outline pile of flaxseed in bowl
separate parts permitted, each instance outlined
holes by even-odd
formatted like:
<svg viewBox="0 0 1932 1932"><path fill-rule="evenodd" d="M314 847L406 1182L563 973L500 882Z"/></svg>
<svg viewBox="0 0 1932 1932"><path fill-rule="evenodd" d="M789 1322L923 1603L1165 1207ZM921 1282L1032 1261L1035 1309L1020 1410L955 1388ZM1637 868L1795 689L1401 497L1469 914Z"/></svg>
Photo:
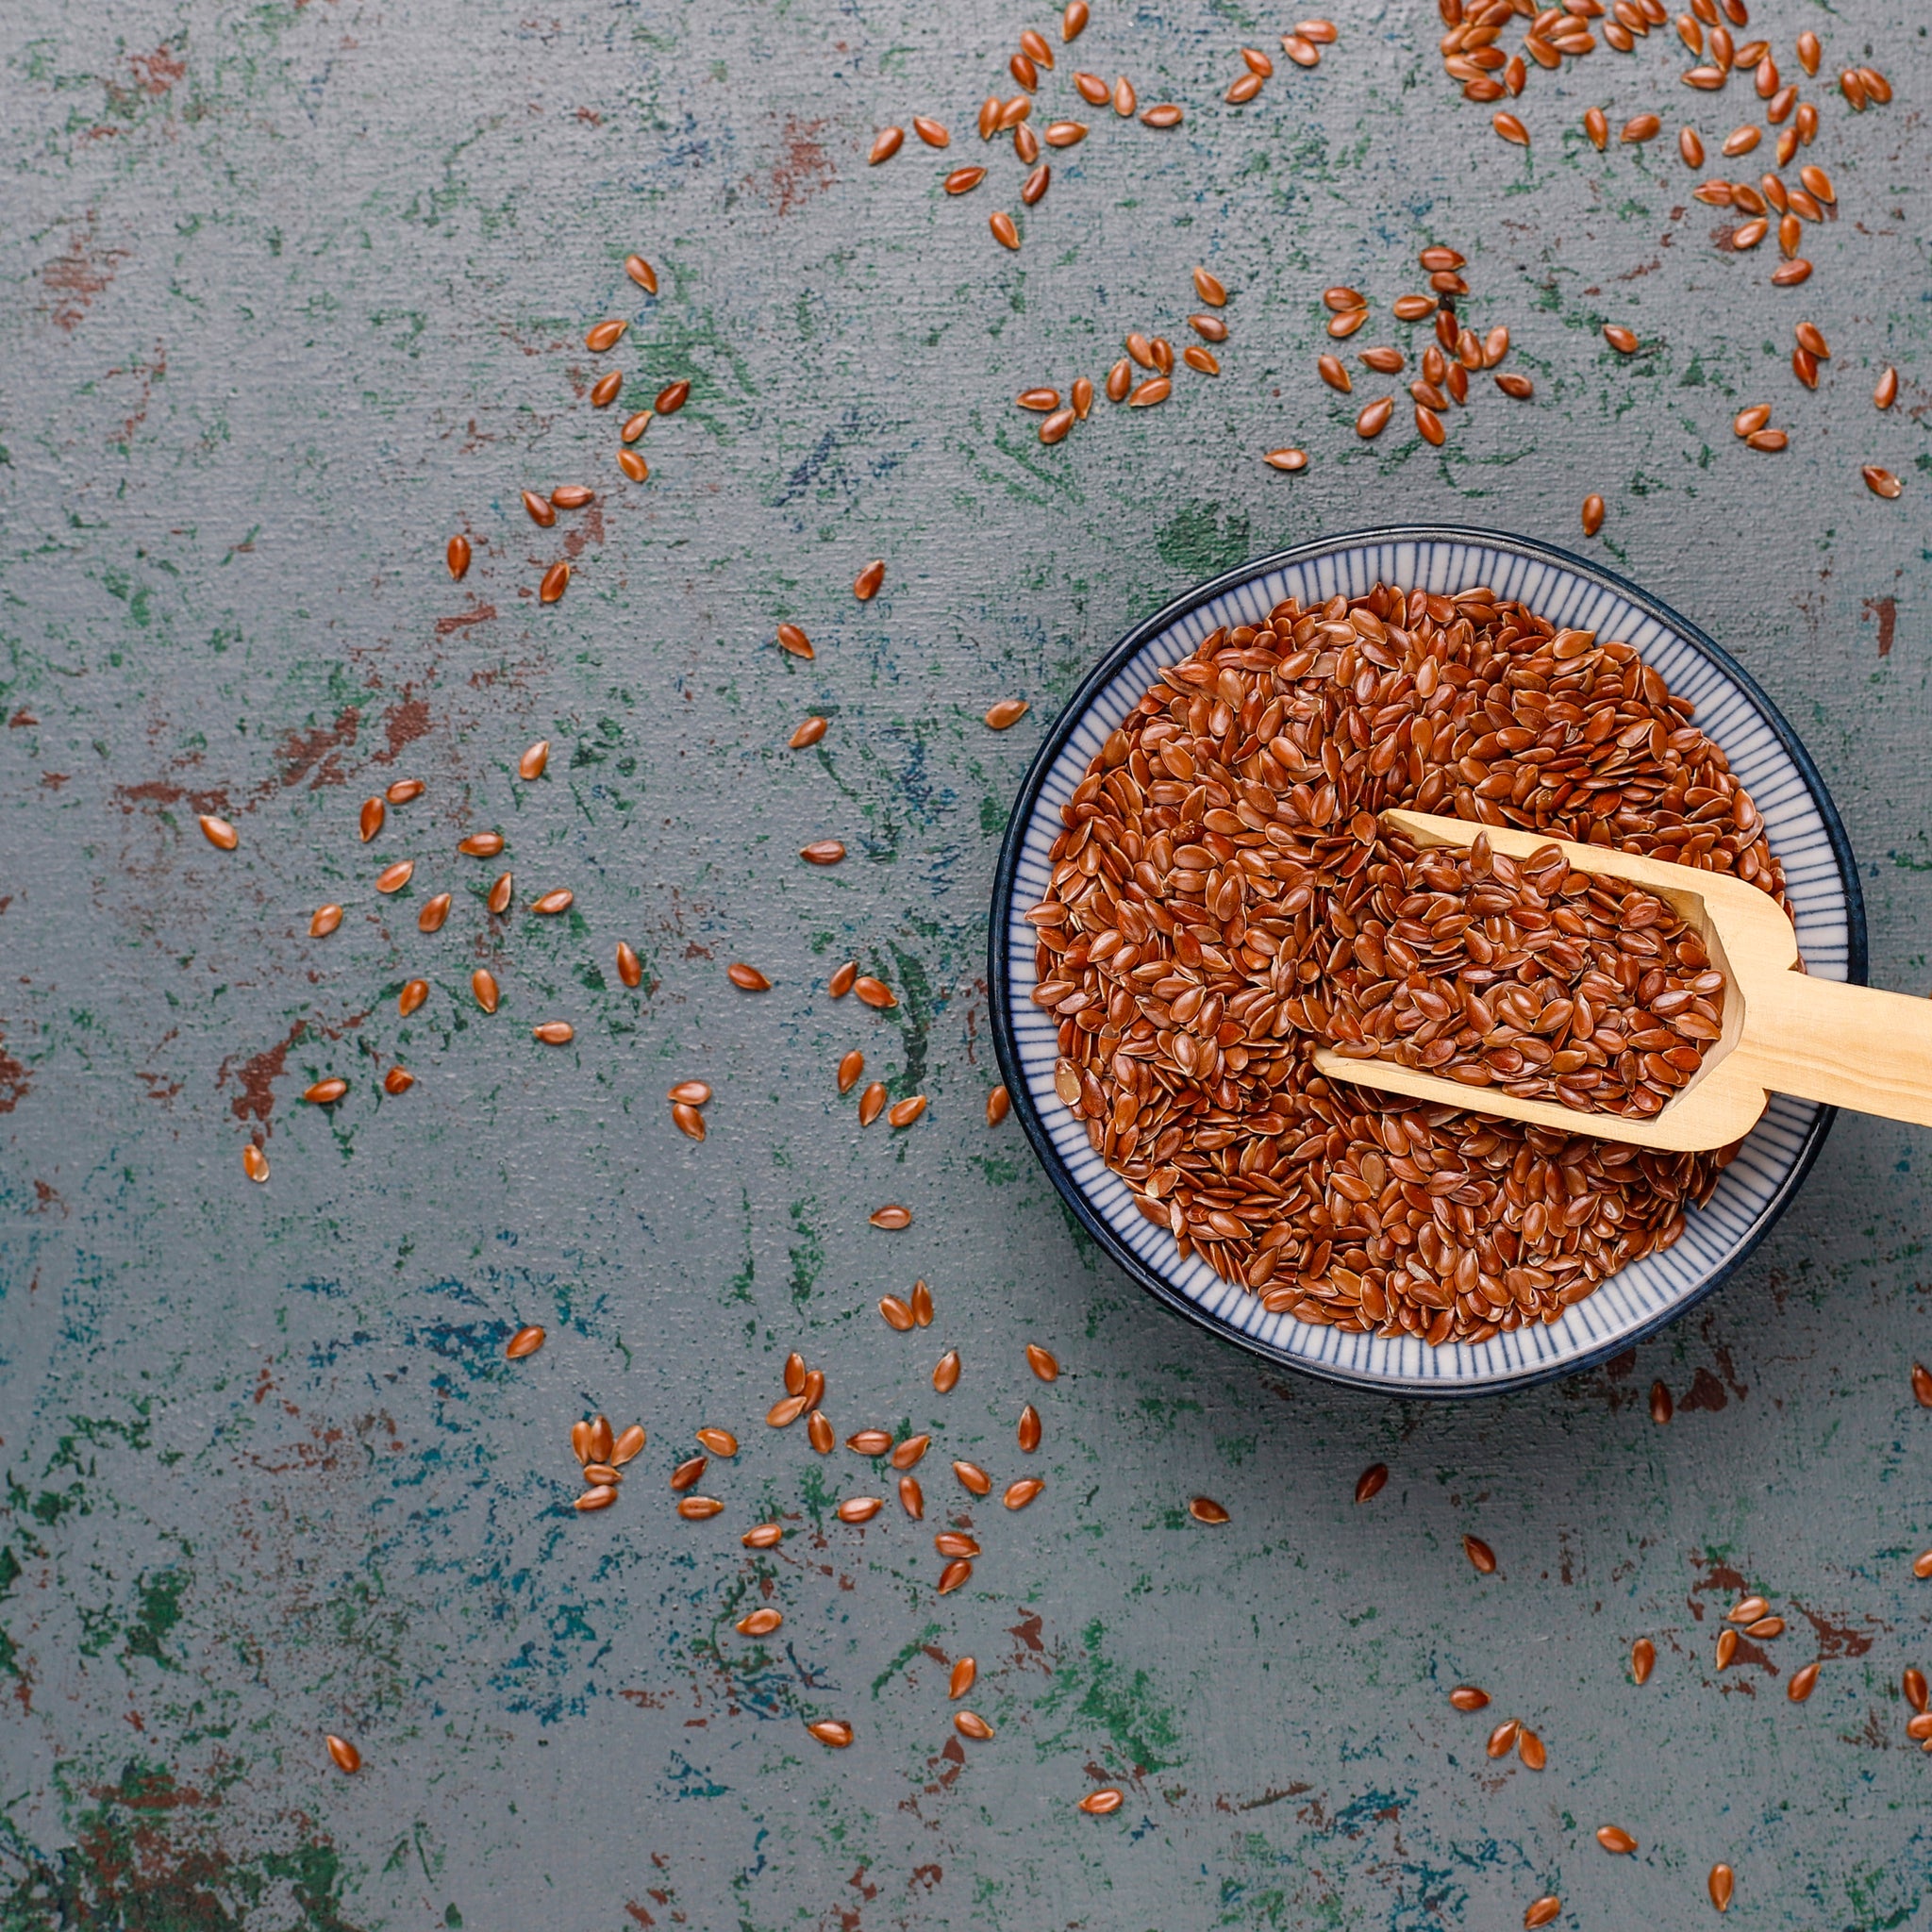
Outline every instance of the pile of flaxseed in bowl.
<svg viewBox="0 0 1932 1932"><path fill-rule="evenodd" d="M1734 874L1783 902L1783 877L1757 809L1682 699L1625 643L1562 629L1483 587L1448 597L1382 586L1309 609L1284 601L1260 626L1217 630L1153 683L1063 807L1048 896L1026 915L1037 933L1035 1004L1058 1017L1058 1092L1149 1218L1273 1311L1364 1332L1476 1343L1532 1321L1553 1323L1619 1268L1676 1240L1687 1203L1707 1200L1728 1156L1644 1151L1332 1084L1313 1070L1317 1047L1414 1056L1453 1078L1563 1093L1567 1104L1652 1112L1693 1072L1723 1011L1702 948L1661 902L1607 892L1566 868L1504 860L1507 907L1487 851L1448 859L1394 841L1376 814L1399 805Z"/></svg>

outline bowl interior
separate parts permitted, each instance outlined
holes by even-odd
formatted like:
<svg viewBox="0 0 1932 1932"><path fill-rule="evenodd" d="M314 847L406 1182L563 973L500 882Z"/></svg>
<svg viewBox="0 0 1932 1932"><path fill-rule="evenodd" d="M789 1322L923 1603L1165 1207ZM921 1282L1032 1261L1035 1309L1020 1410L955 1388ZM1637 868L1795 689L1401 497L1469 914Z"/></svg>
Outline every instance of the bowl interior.
<svg viewBox="0 0 1932 1932"><path fill-rule="evenodd" d="M1505 535L1407 528L1326 540L1252 563L1187 595L1122 641L1076 692L1035 760L1008 829L997 881L991 948L996 1040L1008 1085L1029 1137L1066 1199L1117 1260L1158 1296L1232 1341L1290 1366L1338 1381L1401 1393L1449 1395L1497 1391L1579 1370L1626 1347L1707 1293L1743 1259L1802 1181L1829 1124L1830 1109L1777 1096L1674 1247L1624 1268L1554 1324L1527 1326L1475 1346L1354 1334L1264 1311L1257 1297L1220 1279L1199 1257L1181 1258L1170 1233L1148 1223L1053 1093L1056 1028L1029 1001L1035 982L1033 935L1022 915L1046 893L1059 811L1106 740L1164 667L1189 655L1215 626L1258 622L1280 600L1364 594L1378 580L1446 593L1484 584L1556 623L1626 641L1696 708L1695 721L1722 748L1765 818L1769 841L1783 862L1802 955L1811 974L1841 980L1865 976L1863 915L1847 841L1820 776L1787 724L1744 672L1702 633L1633 586L1564 552Z"/></svg>

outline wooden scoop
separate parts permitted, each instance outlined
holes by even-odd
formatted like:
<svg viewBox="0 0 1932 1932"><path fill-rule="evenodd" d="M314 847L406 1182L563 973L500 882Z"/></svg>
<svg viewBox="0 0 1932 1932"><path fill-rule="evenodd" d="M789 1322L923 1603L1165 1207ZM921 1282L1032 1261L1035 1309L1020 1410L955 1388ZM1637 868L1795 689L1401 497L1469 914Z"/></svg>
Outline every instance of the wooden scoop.
<svg viewBox="0 0 1932 1932"><path fill-rule="evenodd" d="M1674 1151L1707 1151L1738 1141L1756 1124L1774 1091L1919 1124L1932 1124L1932 1001L1807 976L1799 971L1795 933L1786 914L1762 891L1735 877L1534 833L1391 808L1381 822L1423 845L1468 846L1481 833L1493 849L1518 860L1554 845L1572 870L1639 887L1669 903L1701 940L1726 982L1721 1032L1689 1083L1655 1115L1641 1119L1512 1096L1492 1086L1474 1086L1385 1060L1317 1051L1314 1064L1324 1076L1482 1114L1519 1120L1557 1130Z"/></svg>

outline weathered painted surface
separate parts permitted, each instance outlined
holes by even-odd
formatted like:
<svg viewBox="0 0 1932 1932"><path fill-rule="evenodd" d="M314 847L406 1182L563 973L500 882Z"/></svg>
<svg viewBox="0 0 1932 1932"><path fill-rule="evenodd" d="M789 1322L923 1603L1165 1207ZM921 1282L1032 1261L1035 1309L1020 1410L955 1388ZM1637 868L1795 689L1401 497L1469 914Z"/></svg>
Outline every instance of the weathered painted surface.
<svg viewBox="0 0 1932 1932"><path fill-rule="evenodd" d="M1408 1408L1281 1381L1159 1313L1077 1241L1012 1125L988 1132L983 907L1004 814L1043 718L1119 630L1205 573L1316 531L1436 516L1570 538L1586 489L1609 498L1606 552L1734 649L1786 709L1824 768L1858 849L1883 982L1932 981L1926 525L1926 29L1873 2L1763 8L1785 66L1798 27L1889 70L1898 100L1861 118L1818 94L1842 218L1807 237L1812 284L1775 294L1769 258L1720 254L1668 134L1692 109L1711 148L1755 96L1691 96L1663 39L1529 86L1525 158L1442 78L1424 9L1357 12L1315 75L1284 68L1251 108L1221 105L1241 42L1270 46L1290 17L1099 1L1077 59L1190 110L1168 136L1096 113L1009 257L986 233L1022 171L971 130L1024 18L991 7L273 5L22 0L0 16L6 164L0 449L0 1925L157 1927L1509 1925L1548 1887L1581 1927L1697 1922L1709 1863L1735 1864L1741 1927L1923 1924L1930 1765L1905 1739L1899 1670L1932 1654L1912 1553L1932 1541L1931 1423L1907 1384L1924 1337L1925 1138L1852 1120L1743 1279L1611 1373L1487 1407ZM1355 282L1384 317L1432 239L1468 252L1475 326L1507 321L1534 403L1478 390L1438 453L1398 425L1371 446L1314 375L1324 283ZM1042 450L1013 392L1103 372L1129 326L1183 336L1196 260L1230 285L1224 374ZM932 1428L927 1523L841 1526L829 1503L891 1479L762 1425L791 1347L825 1368L834 1423ZM577 1517L568 1423L594 1407L652 1434L616 1508ZM688 375L691 403L648 434L649 484L625 484L587 385L605 365L632 371L623 410ZM520 899L568 883L571 915L490 921L459 836L505 829ZM1768 1591L1792 1630L1715 1674L1714 1623L1743 1581ZM860 1132L830 1073L852 1044L927 1117ZM705 1423L744 1439L704 1480L724 1515L680 1523L664 1479ZM1668 115L1664 141L1599 158L1575 128L1586 103ZM1024 1515L972 1502L945 1472L956 1455L1048 1482ZM970 1586L940 1600L932 1530L963 1516L987 1546ZM827 968L854 952L900 991L888 1016L824 996ZM992 1742L952 1739L941 1661L967 1651ZM864 166L874 126L926 110L954 144ZM608 495L540 532L516 492L582 476ZM662 1092L687 1074L717 1088L701 1147L672 1131ZM1547 1739L1541 1776L1482 1755L1502 1712ZM1762 397L1795 439L1782 458L1743 451L1729 416ZM430 788L362 847L358 801L405 774ZM936 1327L892 1335L872 1305L930 1279ZM1800 315L1835 349L1816 396L1785 365ZM568 550L578 571L560 606L535 604L540 569ZM793 1533L767 1557L737 1537L775 1510ZM942 168L986 158L989 185L948 201ZM580 347L603 313L634 323L612 357ZM485 960L507 990L492 1020L465 991ZM817 751L783 749L808 707L833 720ZM761 1643L731 1624L768 1599L787 1622ZM1073 1808L1103 1778L1128 1793L1111 1820ZM816 639L810 665L771 647L781 617ZM1003 737L977 722L1005 694L1035 710ZM415 857L410 891L377 901L378 866ZM330 1114L297 1098L328 1073L354 1083ZM194 830L210 808L242 828L231 857ZM1870 459L1907 478L1895 505L1858 483ZM460 588L440 560L459 527L478 554ZM621 275L633 247L659 266L655 302ZM1067 1364L1051 1389L1025 1372L1028 1338ZM1642 1691L1623 1662L1640 1632L1660 1652ZM551 1341L515 1366L501 1343L529 1320ZM433 940L412 915L445 888L458 908ZM1866 400L1888 359L1905 381L1890 417ZM519 785L516 753L552 739L547 777ZM1315 456L1298 478L1257 460L1290 441ZM1025 1459L1011 1432L1032 1398L1047 1439ZM852 848L830 872L793 857L820 835ZM858 1729L841 1755L804 1734L823 1715ZM874 555L889 577L869 608L846 588ZM1467 1678L1498 1701L1466 1719L1444 1697ZM334 1729L365 1754L347 1780L321 1748ZM647 963L636 995L612 971L622 937ZM757 998L724 983L733 958L776 982ZM950 1397L927 1381L942 1346L966 1361ZM1395 1474L1369 1507L1349 1498L1371 1460ZM1826 1659L1808 1705L1782 1686L1812 1656ZM1485 1579L1458 1553L1466 1530L1501 1555ZM1233 1512L1210 1532L1184 1510L1204 1491ZM1596 1849L1600 1823L1638 1835L1634 1859ZM1678 1398L1668 1430L1646 1418L1654 1376ZM1642 336L1631 360L1601 345L1607 318ZM431 1000L401 1023L396 990L422 972ZM1065 55L1041 103L1071 108Z"/></svg>

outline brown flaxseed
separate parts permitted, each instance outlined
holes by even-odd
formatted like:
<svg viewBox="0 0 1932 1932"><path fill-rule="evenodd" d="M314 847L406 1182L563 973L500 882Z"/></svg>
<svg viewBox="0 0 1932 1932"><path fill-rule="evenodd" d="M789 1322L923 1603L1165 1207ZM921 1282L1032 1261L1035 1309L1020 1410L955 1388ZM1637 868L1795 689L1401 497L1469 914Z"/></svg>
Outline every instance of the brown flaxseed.
<svg viewBox="0 0 1932 1932"><path fill-rule="evenodd" d="M1819 1662L1815 1660L1795 1672L1787 1684L1787 1695L1790 1702L1797 1703L1807 1701L1815 1688L1821 1666Z"/></svg>
<svg viewBox="0 0 1932 1932"><path fill-rule="evenodd" d="M1006 1119L1010 1108L1010 1097L1005 1085L996 1086L988 1095L985 1109L986 1124L990 1128L997 1126Z"/></svg>
<svg viewBox="0 0 1932 1932"><path fill-rule="evenodd" d="M348 1091L348 1081L339 1076L331 1076L316 1082L305 1089L301 1097L307 1103L322 1106L333 1105Z"/></svg>
<svg viewBox="0 0 1932 1932"><path fill-rule="evenodd" d="M858 969L857 960L848 960L834 970L828 981L827 991L831 998L837 999L844 997L852 989L857 980Z"/></svg>
<svg viewBox="0 0 1932 1932"><path fill-rule="evenodd" d="M931 1326L934 1317L934 1307L932 1295L924 1280L920 1278L914 1283L910 1297L910 1306L916 1323L922 1327Z"/></svg>
<svg viewBox="0 0 1932 1932"><path fill-rule="evenodd" d="M1449 1694L1449 1700L1453 1707L1462 1712L1471 1713L1487 1707L1491 1701L1489 1694L1476 1686L1464 1685L1456 1687Z"/></svg>
<svg viewBox="0 0 1932 1932"><path fill-rule="evenodd" d="M994 1729L985 1719L969 1710L962 1710L955 1714L953 1721L955 1728L962 1735L971 1739L982 1741L991 1740L995 1734Z"/></svg>
<svg viewBox="0 0 1932 1932"><path fill-rule="evenodd" d="M1042 1492L1045 1485L1042 1479L1029 1477L1011 1482L1003 1494L1004 1507L1011 1512L1024 1508Z"/></svg>
<svg viewBox="0 0 1932 1932"><path fill-rule="evenodd" d="M963 1656L955 1662L949 1674L948 1687L948 1699L956 1701L971 1690L976 1679L976 1660L970 1656Z"/></svg>
<svg viewBox="0 0 1932 1932"><path fill-rule="evenodd" d="M888 1124L894 1129L903 1129L913 1124L926 1108L927 1099L925 1095L908 1096L895 1104L888 1110Z"/></svg>
<svg viewBox="0 0 1932 1932"><path fill-rule="evenodd" d="M346 1774L354 1774L358 1771L362 1760L358 1749L352 1742L333 1734L325 1734L326 1749L337 1767Z"/></svg>
<svg viewBox="0 0 1932 1932"><path fill-rule="evenodd" d="M855 1049L843 1057L838 1070L837 1078L840 1091L843 1093L849 1091L862 1074L864 1066L864 1057L861 1051Z"/></svg>
<svg viewBox="0 0 1932 1932"><path fill-rule="evenodd" d="M244 1145L242 1152L242 1161L245 1174L250 1180L257 1183L265 1183L270 1175L270 1162L260 1147L251 1142Z"/></svg>
<svg viewBox="0 0 1932 1932"><path fill-rule="evenodd" d="M973 1573L973 1564L971 1560L961 1558L948 1562L941 1572L937 1584L937 1593L941 1595L950 1593L961 1587L970 1579Z"/></svg>
<svg viewBox="0 0 1932 1932"><path fill-rule="evenodd" d="M1735 1883L1733 1870L1727 1864L1721 1862L1713 1865L1707 1877L1707 1892L1713 1906L1721 1913L1726 1912L1733 1897Z"/></svg>
<svg viewBox="0 0 1932 1932"><path fill-rule="evenodd" d="M1011 216L1004 211L997 211L989 217L989 226L995 240L1004 247L1017 252L1021 245L1021 238Z"/></svg>
<svg viewBox="0 0 1932 1932"><path fill-rule="evenodd" d="M759 992L770 990L772 983L761 971L741 960L727 965L727 976L733 985L745 991Z"/></svg>
<svg viewBox="0 0 1932 1932"><path fill-rule="evenodd" d="M1116 1788L1101 1788L1090 1793L1079 1801L1077 1807L1090 1816L1107 1816L1121 1808L1124 1801L1124 1794Z"/></svg>
<svg viewBox="0 0 1932 1932"><path fill-rule="evenodd" d="M836 1437L829 1420L819 1408L812 1407L807 1419L808 1438L813 1450L821 1456L830 1455L836 1443Z"/></svg>
<svg viewBox="0 0 1932 1932"><path fill-rule="evenodd" d="M805 719L795 729L789 741L790 748L796 749L807 748L824 739L829 722L822 716L812 715Z"/></svg>
<svg viewBox="0 0 1932 1932"><path fill-rule="evenodd" d="M1013 725L1029 708L1027 701L1017 699L1003 699L992 705L985 714L984 722L991 729L1004 731Z"/></svg>
<svg viewBox="0 0 1932 1932"><path fill-rule="evenodd" d="M1519 1720L1509 1719L1498 1724L1491 1733L1486 1743L1486 1753L1491 1759L1499 1759L1508 1755L1515 1745L1522 1727Z"/></svg>
<svg viewBox="0 0 1932 1932"><path fill-rule="evenodd" d="M385 1074L382 1084L385 1091L392 1096L399 1096L408 1091L415 1083L415 1076L401 1065L393 1065Z"/></svg>
<svg viewBox="0 0 1932 1932"><path fill-rule="evenodd" d="M982 1497L990 1494L993 1480L983 1469L969 1461L954 1460L952 1467L957 1478L971 1493Z"/></svg>
<svg viewBox="0 0 1932 1932"><path fill-rule="evenodd" d="M868 155L869 165L875 166L891 158L900 150L904 140L904 130L895 125L884 128L875 136Z"/></svg>
<svg viewBox="0 0 1932 1932"><path fill-rule="evenodd" d="M888 1090L883 1082L874 1081L869 1084L860 1096L858 1109L859 1124L863 1126L871 1124L885 1108L888 1096Z"/></svg>
<svg viewBox="0 0 1932 1932"><path fill-rule="evenodd" d="M801 848L800 857L808 863L820 866L829 866L841 862L845 855L845 848L841 841L834 840L823 840L811 842Z"/></svg>
<svg viewBox="0 0 1932 1932"><path fill-rule="evenodd" d="M547 606L558 602L566 591L571 575L571 565L566 561L559 560L549 567L541 580L539 590L540 602Z"/></svg>
<svg viewBox="0 0 1932 1932"><path fill-rule="evenodd" d="M338 930L343 916L343 908L338 904L328 904L318 908L311 917L308 929L310 937L325 937Z"/></svg>
<svg viewBox="0 0 1932 1932"><path fill-rule="evenodd" d="M689 1138L701 1142L707 1138L707 1126L703 1116L695 1107L684 1102L673 1102L671 1108L672 1118L675 1125Z"/></svg>
<svg viewBox="0 0 1932 1932"><path fill-rule="evenodd" d="M1038 1450L1042 1438L1042 1424L1038 1410L1029 1403L1023 1409L1017 1428L1017 1438L1020 1448L1024 1453L1031 1454Z"/></svg>
<svg viewBox="0 0 1932 1932"><path fill-rule="evenodd" d="M912 1218L909 1210L901 1205L891 1204L874 1210L868 1218L874 1226L889 1231L901 1231L909 1225Z"/></svg>
<svg viewBox="0 0 1932 1932"><path fill-rule="evenodd" d="M938 1393L948 1393L957 1386L961 1371L961 1362L958 1351L948 1351L937 1363L932 1373L932 1386Z"/></svg>
<svg viewBox="0 0 1932 1932"><path fill-rule="evenodd" d="M234 851L239 845L239 835L233 824L217 815L204 813L197 816L198 825L208 842L223 851Z"/></svg>
<svg viewBox="0 0 1932 1932"><path fill-rule="evenodd" d="M1355 1487L1354 1499L1357 1505L1365 1503L1379 1493L1386 1484L1390 1474L1387 1465L1378 1462L1371 1465L1362 1472Z"/></svg>
<svg viewBox="0 0 1932 1932"><path fill-rule="evenodd" d="M899 1477L897 1488L902 1506L908 1516L915 1520L922 1520L924 1516L924 1499L922 1487L916 1479L908 1474L903 1474Z"/></svg>
<svg viewBox="0 0 1932 1932"><path fill-rule="evenodd" d="M1217 1526L1228 1524L1231 1520L1229 1513L1218 1501L1204 1495L1197 1495L1191 1499L1189 1505L1190 1514L1198 1522L1210 1526Z"/></svg>
<svg viewBox="0 0 1932 1932"><path fill-rule="evenodd" d="M1296 473L1307 467L1308 458L1306 452L1296 447L1287 446L1264 453L1262 460L1272 467L1287 473Z"/></svg>
<svg viewBox="0 0 1932 1932"><path fill-rule="evenodd" d="M861 1003L879 1010L896 1008L897 999L886 984L874 976L860 974L854 979L854 990Z"/></svg>
<svg viewBox="0 0 1932 1932"><path fill-rule="evenodd" d="M1874 494L1887 499L1896 499L1902 492L1902 483L1898 476L1884 467L1875 464L1862 466L1860 473L1867 486Z"/></svg>
<svg viewBox="0 0 1932 1932"><path fill-rule="evenodd" d="M889 1295L881 1298L877 1305L879 1312L889 1326L899 1332L909 1332L915 1324L909 1307L897 1297Z"/></svg>
<svg viewBox="0 0 1932 1932"><path fill-rule="evenodd" d="M904 1471L914 1467L924 1457L930 1445L931 1438L929 1434L922 1433L903 1440L893 1449L890 1459L894 1469Z"/></svg>
<svg viewBox="0 0 1932 1932"><path fill-rule="evenodd" d="M1492 1548L1480 1539L1466 1533L1462 1539L1463 1552L1470 1562L1481 1574L1492 1574L1498 1565Z"/></svg>
<svg viewBox="0 0 1932 1932"><path fill-rule="evenodd" d="M808 1731L815 1740L829 1748L845 1748L853 1742L854 1731L850 1723L835 1720L823 1720L808 1724Z"/></svg>

